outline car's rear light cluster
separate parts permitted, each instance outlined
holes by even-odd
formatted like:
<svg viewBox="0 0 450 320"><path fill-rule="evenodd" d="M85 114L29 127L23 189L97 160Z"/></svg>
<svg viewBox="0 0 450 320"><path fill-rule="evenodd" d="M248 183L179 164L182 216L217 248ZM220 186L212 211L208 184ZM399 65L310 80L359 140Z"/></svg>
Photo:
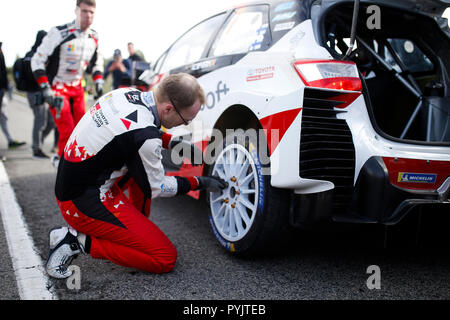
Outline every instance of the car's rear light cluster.
<svg viewBox="0 0 450 320"><path fill-rule="evenodd" d="M358 74L358 70L356 64L352 62L333 60L300 60L293 63L295 68L295 69L306 86L311 87L340 90L355 91L361 91L362 87L361 81Z"/></svg>

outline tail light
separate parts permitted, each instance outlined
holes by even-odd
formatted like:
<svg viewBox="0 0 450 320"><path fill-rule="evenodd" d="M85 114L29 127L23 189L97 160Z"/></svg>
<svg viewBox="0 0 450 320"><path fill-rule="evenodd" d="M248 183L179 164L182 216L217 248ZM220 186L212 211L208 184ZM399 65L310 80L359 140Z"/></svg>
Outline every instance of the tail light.
<svg viewBox="0 0 450 320"><path fill-rule="evenodd" d="M338 90L357 91L361 91L362 87L361 81L359 77L358 70L356 64L352 62L333 60L302 60L294 62L295 69L306 86Z"/></svg>

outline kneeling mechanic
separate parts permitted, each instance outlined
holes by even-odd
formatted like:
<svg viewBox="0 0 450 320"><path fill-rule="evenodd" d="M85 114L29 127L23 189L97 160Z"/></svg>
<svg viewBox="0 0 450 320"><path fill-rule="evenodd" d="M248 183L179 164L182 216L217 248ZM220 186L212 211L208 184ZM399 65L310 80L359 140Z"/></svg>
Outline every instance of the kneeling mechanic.
<svg viewBox="0 0 450 320"><path fill-rule="evenodd" d="M160 130L161 125L168 129L183 124L187 124L195 118L205 100L204 92L194 77L187 74L177 74L166 77L154 92L143 92L130 88L117 89L104 96L83 116L67 142L58 167L55 191L58 205L64 218L70 227L53 228L49 235L49 255L46 266L47 273L54 278L68 278L71 274L67 267L78 253L89 253L93 258L107 259L119 265L156 273L170 272L175 265L177 254L175 247L163 232L149 219L151 199L157 197L171 197L184 194L192 190L206 190L218 192L226 186L226 182L217 177L191 177L165 176L162 163L161 148L172 148L178 141ZM128 197L123 193L128 188Z"/></svg>

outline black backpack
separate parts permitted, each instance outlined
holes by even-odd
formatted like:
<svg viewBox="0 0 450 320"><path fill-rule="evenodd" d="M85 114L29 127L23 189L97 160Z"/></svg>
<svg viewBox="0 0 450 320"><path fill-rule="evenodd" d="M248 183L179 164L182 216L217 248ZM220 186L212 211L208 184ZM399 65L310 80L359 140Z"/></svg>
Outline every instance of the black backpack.
<svg viewBox="0 0 450 320"><path fill-rule="evenodd" d="M38 91L39 87L34 77L33 73L31 69L31 59L34 54L41 43L43 38L46 34L46 32L42 30L38 32L35 43L30 51L26 54L24 58L18 58L15 62L13 66L13 76L16 86L17 90L29 92Z"/></svg>

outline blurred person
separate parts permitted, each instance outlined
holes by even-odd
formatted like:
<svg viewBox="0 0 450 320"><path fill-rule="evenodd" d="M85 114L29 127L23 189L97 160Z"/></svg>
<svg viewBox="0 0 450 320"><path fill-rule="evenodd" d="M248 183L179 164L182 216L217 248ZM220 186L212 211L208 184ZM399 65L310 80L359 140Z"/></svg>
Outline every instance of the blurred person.
<svg viewBox="0 0 450 320"><path fill-rule="evenodd" d="M85 113L85 105L84 92L81 82L85 72L91 72L96 86L97 97L103 94L103 59L98 49L98 33L90 28L93 22L96 8L96 0L77 0L75 12L76 16L75 21L51 29L43 39L42 43L38 48L31 61L31 67L37 82L44 96L44 100L52 106L51 111L59 134L58 143L58 154L60 158L69 137L78 122ZM54 158L52 163L57 163Z"/></svg>
<svg viewBox="0 0 450 320"><path fill-rule="evenodd" d="M128 60L123 60L120 49L115 49L113 56L113 60L109 62L105 69L104 78L105 80L111 73L113 77L113 89L117 89L121 85L130 85L130 78L127 72L129 71L130 65Z"/></svg>
<svg viewBox="0 0 450 320"><path fill-rule="evenodd" d="M135 49L133 42L128 42L128 48L129 56L127 60L130 66L128 73L130 78L130 85L137 88L142 91L148 91L148 85L144 82L139 79L143 72L150 69L150 64L145 61L143 57L139 55Z"/></svg>
<svg viewBox="0 0 450 320"><path fill-rule="evenodd" d="M32 152L34 158L50 158L42 151L42 146L45 138L51 131L55 127L54 122L47 103L44 101L39 85L34 81L27 81L26 91L29 105L33 112L34 117L32 133ZM43 30L41 30L37 33L35 42L30 51L25 55L25 59L31 59L31 58L36 50L40 45L47 32ZM30 74L31 72L29 63L26 67L29 71ZM29 78L33 78L31 74Z"/></svg>
<svg viewBox="0 0 450 320"><path fill-rule="evenodd" d="M206 190L217 192L226 187L226 182L217 177L188 177L166 176L162 164L161 148L172 149L181 141L160 130L161 126L169 128L189 123L195 118L205 100L204 92L195 78L187 74L174 74L164 79L154 92L143 92L130 88L117 89L99 99L81 120L73 132L67 144L58 167L55 190L58 205L62 215L70 227L53 228L49 235L49 255L46 265L47 274L55 278L68 278L71 274L67 267L78 253L86 253L97 259L107 259L118 265L155 273L171 272L175 264L177 255L175 247L163 232L149 219L151 199L158 197L171 197L185 194L193 190ZM128 196L123 192L128 188Z"/></svg>
<svg viewBox="0 0 450 320"><path fill-rule="evenodd" d="M20 142L13 139L12 138L8 128L7 120L8 120L6 116L3 111L3 99L4 95L8 90L8 84L7 71L4 57L2 49L2 42L0 42L0 126L8 142L8 148L11 149L21 146L25 144L25 142Z"/></svg>
<svg viewBox="0 0 450 320"><path fill-rule="evenodd" d="M13 91L14 87L12 82L10 81L9 80L7 85L8 91L8 96L9 100L12 100L13 98Z"/></svg>
<svg viewBox="0 0 450 320"><path fill-rule="evenodd" d="M131 42L129 42L127 48L128 46L128 50L129 54L128 60L133 61L144 61L144 59L139 55L135 49L134 44Z"/></svg>

